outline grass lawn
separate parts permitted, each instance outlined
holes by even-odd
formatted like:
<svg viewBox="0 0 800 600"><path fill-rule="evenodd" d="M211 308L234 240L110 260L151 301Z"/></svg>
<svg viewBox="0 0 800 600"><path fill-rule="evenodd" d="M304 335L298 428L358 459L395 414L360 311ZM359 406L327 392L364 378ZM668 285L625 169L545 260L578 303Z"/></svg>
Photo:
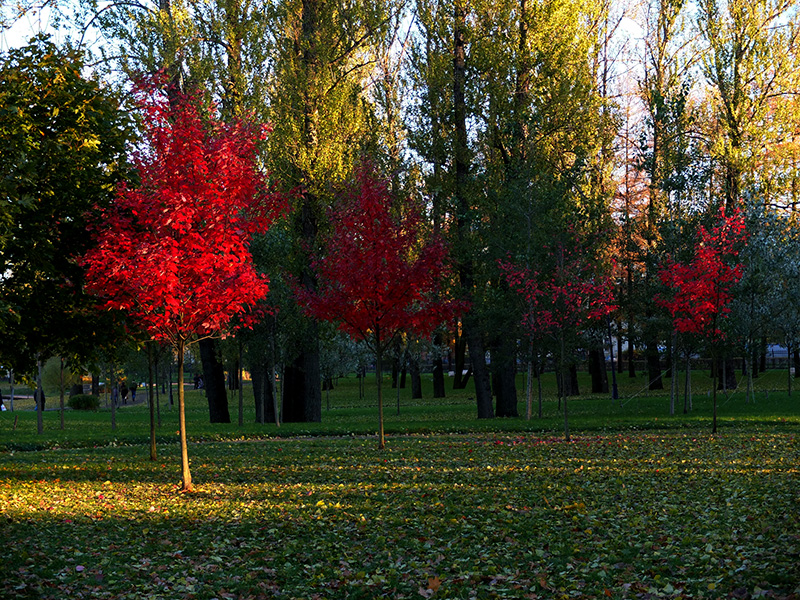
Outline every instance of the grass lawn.
<svg viewBox="0 0 800 600"><path fill-rule="evenodd" d="M37 437L33 410L0 413L0 506L5 553L0 561L0 598L504 598L800 598L800 395L775 391L786 378L776 373L774 386L762 375L756 404L746 403L742 391L719 399L720 434L710 436L710 402L698 372L692 413L669 416L665 394L645 393L623 375L623 402L588 395L570 400L572 443L564 443L551 381L545 381L544 418L477 421L469 392L412 402L404 389L398 417L390 400L387 414L388 448L377 451L373 381L360 401L355 381L341 381L320 424L260 425L253 423L252 397L246 399L245 428L236 426L236 398L231 399L233 425L209 425L201 393L189 393L188 427L195 493L180 495L176 413L163 407L158 462L148 461L146 407L136 406L118 410L116 431L111 431L109 411L65 413L66 429L58 430L58 412L45 410L45 434Z"/></svg>

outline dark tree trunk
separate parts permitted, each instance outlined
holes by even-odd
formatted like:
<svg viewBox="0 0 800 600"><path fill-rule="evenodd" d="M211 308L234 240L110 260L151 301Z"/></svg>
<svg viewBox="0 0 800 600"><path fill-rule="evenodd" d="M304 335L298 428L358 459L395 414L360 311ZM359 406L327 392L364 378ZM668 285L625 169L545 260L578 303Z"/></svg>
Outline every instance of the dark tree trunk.
<svg viewBox="0 0 800 600"><path fill-rule="evenodd" d="M283 394L284 392L283 422L321 422L322 400L320 380L319 354L318 348L306 348L291 364L285 365ZM318 338L316 331L316 326L313 326L314 333L312 338L315 343Z"/></svg>
<svg viewBox="0 0 800 600"><path fill-rule="evenodd" d="M762 337L761 344L760 360L760 364L759 368L760 372L766 372L767 368L767 346L768 346L766 337Z"/></svg>
<svg viewBox="0 0 800 600"><path fill-rule="evenodd" d="M99 397L100 393L100 378L99 374L91 374L91 394Z"/></svg>
<svg viewBox="0 0 800 600"><path fill-rule="evenodd" d="M661 370L660 356L656 340L651 338L647 341L646 348L646 352L648 376L648 390L660 390L664 388Z"/></svg>
<svg viewBox="0 0 800 600"><path fill-rule="evenodd" d="M438 350L432 364L433 394L433 398L445 398L445 389L444 366L441 351L443 350L442 343L443 342L441 334L437 333L434 339L434 344Z"/></svg>
<svg viewBox="0 0 800 600"><path fill-rule="evenodd" d="M411 399L422 399L422 394L421 375L418 361L412 358L409 362L409 370L411 381Z"/></svg>
<svg viewBox="0 0 800 600"><path fill-rule="evenodd" d="M399 385L400 389L405 389L407 381L407 368L406 361L404 361L400 373L400 378Z"/></svg>
<svg viewBox="0 0 800 600"><path fill-rule="evenodd" d="M515 377L516 374L513 362L505 361L496 372L496 415L499 417L515 417L519 416L517 405L518 401Z"/></svg>
<svg viewBox="0 0 800 600"><path fill-rule="evenodd" d="M240 366L238 360L236 360L227 375L227 386L229 390L238 390L240 383L239 378L239 374Z"/></svg>
<svg viewBox="0 0 800 600"><path fill-rule="evenodd" d="M717 370L718 390L735 390L737 387L737 382L734 359L732 358L726 358L717 360Z"/></svg>
<svg viewBox="0 0 800 600"><path fill-rule="evenodd" d="M199 342L199 347L203 369L204 387L209 407L210 423L231 423L229 411L224 370L219 354L219 345L217 340L211 339L204 339Z"/></svg>
<svg viewBox="0 0 800 600"><path fill-rule="evenodd" d="M398 385L399 367L399 359L396 355L392 359L391 384L391 389L396 389Z"/></svg>
<svg viewBox="0 0 800 600"><path fill-rule="evenodd" d="M469 342L469 350L472 368L471 369L474 376L478 418L493 418L494 414L490 384L490 377L485 358L485 350L481 333L474 325L465 323L466 332Z"/></svg>
<svg viewBox="0 0 800 600"><path fill-rule="evenodd" d="M492 380L496 402L496 417L514 417L518 416L516 380L516 339L510 335L502 335L496 342L492 351L492 359L493 375Z"/></svg>
<svg viewBox="0 0 800 600"><path fill-rule="evenodd" d="M273 373L273 365L267 360L253 364L251 373L256 415L254 420L258 423L275 423L273 387L270 380Z"/></svg>
<svg viewBox="0 0 800 600"><path fill-rule="evenodd" d="M800 349L795 349L793 352L793 357L794 377L796 378L800 378L800 368L797 367L800 365Z"/></svg>
<svg viewBox="0 0 800 600"><path fill-rule="evenodd" d="M589 359L591 379L592 393L608 393L609 389L607 373L603 350L595 348L589 351Z"/></svg>
<svg viewBox="0 0 800 600"><path fill-rule="evenodd" d="M579 387L577 373L577 365L572 364L567 367L566 377L557 376L558 389L561 397L570 396L575 396L579 395ZM566 389L562 390L561 388L562 380L565 385ZM557 368L557 375L558 373L558 366Z"/></svg>
<svg viewBox="0 0 800 600"><path fill-rule="evenodd" d="M467 376L464 374L466 369L466 358L467 338L466 334L462 334L456 336L455 347L453 389L456 390L465 389L467 382Z"/></svg>
<svg viewBox="0 0 800 600"><path fill-rule="evenodd" d="M628 370L628 374L629 378L636 378L635 357L635 353L633 340L631 335L629 333L628 344L627 360Z"/></svg>

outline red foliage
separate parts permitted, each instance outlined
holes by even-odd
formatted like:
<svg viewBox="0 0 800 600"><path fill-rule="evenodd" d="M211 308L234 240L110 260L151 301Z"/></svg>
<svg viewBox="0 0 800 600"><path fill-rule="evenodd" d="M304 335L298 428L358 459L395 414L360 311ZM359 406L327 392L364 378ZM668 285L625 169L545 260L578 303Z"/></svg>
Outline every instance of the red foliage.
<svg viewBox="0 0 800 600"><path fill-rule="evenodd" d="M533 336L550 335L572 325L579 326L583 323L599 319L616 309L613 299L613 282L608 275L597 270L587 261L579 250L570 251L559 245L553 255L555 266L551 274L547 275L509 261L499 261L499 266L511 288L521 295L529 308L523 319L523 324Z"/></svg>
<svg viewBox="0 0 800 600"><path fill-rule="evenodd" d="M710 232L701 227L694 249L694 258L687 264L670 260L660 273L661 281L675 292L671 298L656 297L656 301L670 311L676 328L679 332L700 334L705 337L722 337L723 333L719 327L720 321L729 311L729 305L732 299L731 289L742 277L743 264L736 262L740 246L746 238L744 220L737 210L730 216L726 216L723 206L720 211L717 225Z"/></svg>
<svg viewBox="0 0 800 600"><path fill-rule="evenodd" d="M369 167L363 167L357 175L357 187L344 197L332 215L333 231L326 241L326 255L311 261L317 276L317 289L313 291L295 285L295 291L308 314L320 319L340 323L340 329L357 339L367 340L378 353L399 333L404 332L426 335L453 315L461 306L441 295L440 284L447 275L446 259L447 249L441 240L423 241L423 224L421 212L410 198L394 206L385 184Z"/></svg>
<svg viewBox="0 0 800 600"><path fill-rule="evenodd" d="M106 300L106 308L125 311L154 338L176 343L225 330L234 316L248 310L267 295L268 279L255 270L248 246L252 234L265 231L280 205L268 191L264 174L256 164L257 144L268 131L246 122L222 123L194 97L173 95L171 104L165 95L150 87L139 92L138 98L143 115L146 147L133 156L140 180L138 187L120 186L112 206L104 212L97 248L86 256L88 290Z"/></svg>

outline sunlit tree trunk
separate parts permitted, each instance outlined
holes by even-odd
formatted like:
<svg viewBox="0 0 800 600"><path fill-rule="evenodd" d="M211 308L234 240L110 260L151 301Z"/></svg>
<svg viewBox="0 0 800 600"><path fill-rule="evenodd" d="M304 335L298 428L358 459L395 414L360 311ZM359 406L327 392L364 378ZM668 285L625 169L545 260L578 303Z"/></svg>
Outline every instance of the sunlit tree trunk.
<svg viewBox="0 0 800 600"><path fill-rule="evenodd" d="M179 340L176 348L178 355L178 400L179 422L179 432L181 459L182 491L189 492L193 490L188 454L188 445L186 427L185 410L184 370L185 340Z"/></svg>
<svg viewBox="0 0 800 600"><path fill-rule="evenodd" d="M156 427L154 389L154 360L152 347L154 342L148 340L147 345L148 369L148 399L150 426L150 460L153 461L157 460L156 436L155 435Z"/></svg>

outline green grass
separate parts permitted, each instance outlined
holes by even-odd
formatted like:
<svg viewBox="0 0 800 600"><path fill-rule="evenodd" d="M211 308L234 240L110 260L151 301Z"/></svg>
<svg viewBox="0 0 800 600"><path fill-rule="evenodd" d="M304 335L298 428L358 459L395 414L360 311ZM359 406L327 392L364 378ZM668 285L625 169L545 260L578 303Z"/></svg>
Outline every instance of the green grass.
<svg viewBox="0 0 800 600"><path fill-rule="evenodd" d="M237 427L234 397L231 425L210 425L201 393L190 392L188 402L191 464L197 492L180 494L176 411L163 409L158 462L148 461L146 407L124 407L117 413L117 431L111 431L109 411L65 413L66 430L58 430L58 412L45 410L45 434L36 436L34 411L0 412L0 509L5 553L0 562L1 598L199 598L640 598L798 598L800 588L800 398L775 391L765 376L755 404L747 404L742 391L719 399L720 434L710 436L710 404L698 372L693 412L669 416L665 394L640 393L624 374L623 404L589 394L570 400L573 442L564 443L551 381L546 380L545 418L477 420L469 392L412 403L404 389L398 418L391 398L387 411L388 449L377 451L373 379L367 387L367 397L359 402L356 381L341 381L320 424L253 424L252 398L247 398L246 427Z"/></svg>

